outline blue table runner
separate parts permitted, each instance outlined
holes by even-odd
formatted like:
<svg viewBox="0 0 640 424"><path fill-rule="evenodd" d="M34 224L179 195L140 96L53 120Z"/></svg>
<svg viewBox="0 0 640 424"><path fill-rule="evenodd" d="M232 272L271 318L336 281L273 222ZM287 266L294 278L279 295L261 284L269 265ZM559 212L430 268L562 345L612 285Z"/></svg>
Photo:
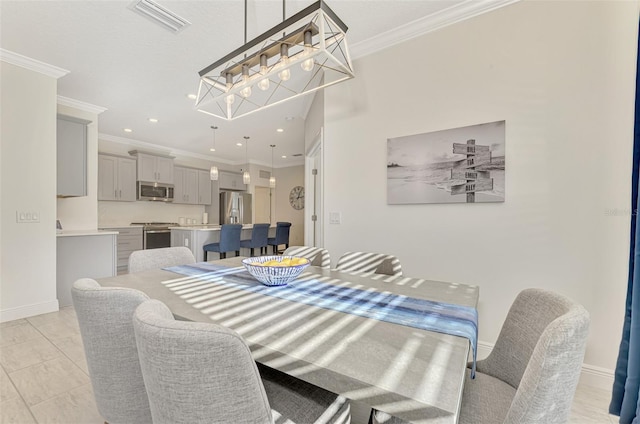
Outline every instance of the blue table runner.
<svg viewBox="0 0 640 424"><path fill-rule="evenodd" d="M409 297L386 292L353 288L328 284L314 278L304 279L305 274L287 286L266 286L260 283L248 273L244 267L232 268L203 262L195 264L169 267L163 269L183 275L198 277L199 280L210 280L217 283L235 287L244 290L296 302L391 323L467 338L472 346L473 361L472 365L471 378L475 378L477 350L478 318L477 310L472 307Z"/></svg>

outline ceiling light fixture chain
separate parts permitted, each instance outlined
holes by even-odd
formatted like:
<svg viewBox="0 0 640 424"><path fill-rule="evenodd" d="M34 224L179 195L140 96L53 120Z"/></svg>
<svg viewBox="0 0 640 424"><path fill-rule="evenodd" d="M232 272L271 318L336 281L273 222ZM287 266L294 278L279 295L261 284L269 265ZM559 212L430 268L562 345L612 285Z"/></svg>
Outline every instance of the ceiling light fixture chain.
<svg viewBox="0 0 640 424"><path fill-rule="evenodd" d="M283 21L268 31L247 42L247 0L245 0L245 44L199 72L200 84L196 106L197 110L227 120L232 120L330 86L354 77L353 69L347 46L346 35L348 28L323 0L319 0L290 17L286 18L286 0L282 3ZM235 96L240 95L240 101L236 101Z"/></svg>
<svg viewBox="0 0 640 424"><path fill-rule="evenodd" d="M213 163L210 169L210 180L215 181L219 180L219 172L217 166ZM216 130L219 128L216 126L210 126L213 131L213 145L210 151L215 153L216 149L215 150L216 142Z"/></svg>

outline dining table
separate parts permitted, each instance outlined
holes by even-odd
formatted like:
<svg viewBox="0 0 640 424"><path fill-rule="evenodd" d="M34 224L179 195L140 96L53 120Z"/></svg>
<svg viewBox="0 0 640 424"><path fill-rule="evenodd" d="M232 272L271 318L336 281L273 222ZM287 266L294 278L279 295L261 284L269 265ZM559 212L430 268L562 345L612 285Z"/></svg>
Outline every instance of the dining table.
<svg viewBox="0 0 640 424"><path fill-rule="evenodd" d="M165 303L178 319L214 323L236 331L246 340L255 361L365 405L414 423L446 424L458 422L464 383L471 377L468 367L473 345L467 337L424 329L387 319L383 316L358 313L358 303L343 308L329 307L323 301L300 301L294 296L281 296L288 289L316 284L326 288L364 294L384 299L390 296L476 311L480 288L469 284L434 281L423 278L374 274L357 274L310 266L288 285L260 290L265 287L249 275L241 263L242 256L226 259L97 279L102 286L135 288Z"/></svg>

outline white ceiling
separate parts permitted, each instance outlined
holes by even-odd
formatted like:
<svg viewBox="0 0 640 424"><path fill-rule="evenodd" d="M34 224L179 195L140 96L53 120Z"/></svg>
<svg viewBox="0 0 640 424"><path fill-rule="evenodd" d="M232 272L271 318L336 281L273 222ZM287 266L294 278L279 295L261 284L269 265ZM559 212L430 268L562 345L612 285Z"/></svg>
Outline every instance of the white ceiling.
<svg viewBox="0 0 640 424"><path fill-rule="evenodd" d="M131 1L50 1L0 0L0 45L3 49L71 71L58 82L58 95L107 108L98 118L101 137L114 140L150 143L161 149L236 164L245 162L245 147L235 145L250 135L249 154L251 162L271 165L271 144L275 144L275 167L303 163L291 155L303 153L304 119L312 95L230 122L195 111L194 102L186 97L197 92L199 71L244 43L244 0L155 1L192 23L176 35L128 9ZM510 3L516 0L329 0L328 4L349 28L347 37L353 59L376 50L443 26ZM264 0L248 0L247 17L248 40L262 33L282 20L282 1ZM287 17L313 2L287 0L285 4ZM217 126L215 156L209 150L213 142L212 124ZM158 118L158 123L149 123L148 118ZM123 128L131 128L133 133L124 133ZM284 128L284 133L277 133L276 128Z"/></svg>

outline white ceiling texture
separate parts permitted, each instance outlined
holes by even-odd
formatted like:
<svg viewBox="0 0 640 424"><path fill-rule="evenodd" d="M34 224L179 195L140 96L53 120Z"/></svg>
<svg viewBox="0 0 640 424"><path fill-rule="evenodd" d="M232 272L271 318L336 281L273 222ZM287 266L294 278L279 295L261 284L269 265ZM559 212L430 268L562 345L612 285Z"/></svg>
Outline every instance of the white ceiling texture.
<svg viewBox="0 0 640 424"><path fill-rule="evenodd" d="M190 22L190 26L175 34L129 9L133 1L54 1L0 0L0 48L71 71L58 81L58 95L106 108L99 118L100 138L142 145L153 144L160 150L233 164L245 163L245 147L235 145L249 135L249 157L251 162L269 166L271 162L271 144L275 144L275 167L302 164L301 158L292 155L304 153L304 119L313 94L233 121L224 121L196 111L192 100L187 95L197 93L199 71L244 44L244 0L156 1L160 5ZM330 0L326 2L349 28L347 38L352 60L362 56L424 33L508 4L516 0ZM247 38L251 40L282 21L283 1L247 0ZM314 2L286 0L284 4L288 17ZM213 141L212 125L217 125L215 155L209 151ZM148 118L157 118L157 123L150 123ZM124 128L133 129L131 133L123 132ZM330 89L339 90L340 84Z"/></svg>

